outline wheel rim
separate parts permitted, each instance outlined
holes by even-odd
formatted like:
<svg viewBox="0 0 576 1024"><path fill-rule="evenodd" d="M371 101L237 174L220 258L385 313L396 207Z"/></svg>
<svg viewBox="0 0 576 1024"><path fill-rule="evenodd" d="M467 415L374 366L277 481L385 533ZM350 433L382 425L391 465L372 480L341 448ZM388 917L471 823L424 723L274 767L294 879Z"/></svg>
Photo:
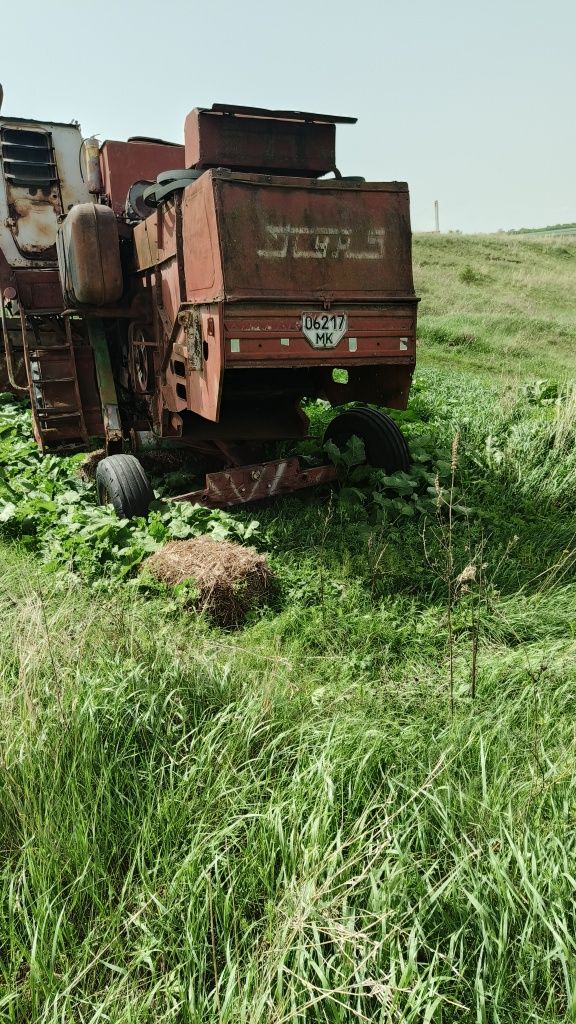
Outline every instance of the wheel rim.
<svg viewBox="0 0 576 1024"><path fill-rule="evenodd" d="M141 392L148 390L149 380L147 352L143 347L140 346L135 349L134 355L135 371L135 384Z"/></svg>
<svg viewBox="0 0 576 1024"><path fill-rule="evenodd" d="M130 345L130 369L134 390L140 394L149 393L153 385L153 361L151 351L142 328L133 326L131 330Z"/></svg>

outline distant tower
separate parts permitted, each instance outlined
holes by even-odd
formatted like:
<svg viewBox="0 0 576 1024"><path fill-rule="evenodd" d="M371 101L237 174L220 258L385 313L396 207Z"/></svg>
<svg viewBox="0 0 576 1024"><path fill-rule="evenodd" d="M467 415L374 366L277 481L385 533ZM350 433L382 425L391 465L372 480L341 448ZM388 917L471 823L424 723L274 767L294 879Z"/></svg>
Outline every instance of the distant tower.
<svg viewBox="0 0 576 1024"><path fill-rule="evenodd" d="M439 213L439 204L438 200L434 201L435 225L435 232L440 234Z"/></svg>

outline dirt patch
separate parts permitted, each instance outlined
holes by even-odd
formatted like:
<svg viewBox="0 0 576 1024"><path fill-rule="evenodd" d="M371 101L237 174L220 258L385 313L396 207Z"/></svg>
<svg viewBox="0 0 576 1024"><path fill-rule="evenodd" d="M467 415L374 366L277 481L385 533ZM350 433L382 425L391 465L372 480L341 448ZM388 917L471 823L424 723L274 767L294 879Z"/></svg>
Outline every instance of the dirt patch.
<svg viewBox="0 0 576 1024"><path fill-rule="evenodd" d="M148 571L155 579L170 586L186 581L193 581L198 593L192 604L199 610L206 611L215 622L224 626L233 626L241 624L249 611L263 604L271 591L273 578L265 558L253 549L226 541L219 541L206 536L187 541L171 541L143 562L142 569Z"/></svg>

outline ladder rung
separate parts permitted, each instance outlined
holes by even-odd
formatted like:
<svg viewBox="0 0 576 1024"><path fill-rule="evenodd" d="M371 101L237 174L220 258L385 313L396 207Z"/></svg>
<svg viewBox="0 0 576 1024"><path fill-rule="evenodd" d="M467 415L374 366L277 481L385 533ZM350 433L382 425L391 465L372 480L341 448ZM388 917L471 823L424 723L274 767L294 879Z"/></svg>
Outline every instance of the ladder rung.
<svg viewBox="0 0 576 1024"><path fill-rule="evenodd" d="M50 442L50 451L67 452L86 451L86 444L83 439L79 439L77 443L63 444L58 444L55 442Z"/></svg>
<svg viewBox="0 0 576 1024"><path fill-rule="evenodd" d="M71 444L76 443L77 439L79 443L82 439L79 431L71 431L63 436L61 431L56 428L50 428L43 431L43 436L58 441L58 440L65 444Z"/></svg>
<svg viewBox="0 0 576 1024"><path fill-rule="evenodd" d="M46 355L44 354L60 351L66 351L71 352L72 346L65 344L60 344L58 345L38 347L36 348L29 346L29 355L31 359L33 359L40 355Z"/></svg>
<svg viewBox="0 0 576 1024"><path fill-rule="evenodd" d="M55 449L78 450L85 448L88 438L77 373L75 340L67 335L65 339L55 334L55 344L42 344L40 339L35 339L25 348L33 398L34 415L42 442L46 441L49 448ZM74 395L66 395L67 399L74 401L74 405L55 405L35 404L34 399L41 403L58 399L55 395L53 400L49 390L52 385L66 385L73 388ZM52 370L65 375L56 377L44 376L44 372Z"/></svg>
<svg viewBox="0 0 576 1024"><path fill-rule="evenodd" d="M54 436L58 439L62 440L65 443L70 443L76 439L81 437L81 433L76 426L73 430L71 424L70 427L63 428L54 426L43 429L42 433L46 436Z"/></svg>
<svg viewBox="0 0 576 1024"><path fill-rule="evenodd" d="M74 382L76 378L74 377L47 378L46 378L44 377L38 380L34 380L34 384L41 386L45 384L60 383L69 383Z"/></svg>
<svg viewBox="0 0 576 1024"><path fill-rule="evenodd" d="M51 418L60 418L65 417L69 418L72 416L81 417L81 412L75 407L59 407L55 409L36 407L36 412L39 416Z"/></svg>

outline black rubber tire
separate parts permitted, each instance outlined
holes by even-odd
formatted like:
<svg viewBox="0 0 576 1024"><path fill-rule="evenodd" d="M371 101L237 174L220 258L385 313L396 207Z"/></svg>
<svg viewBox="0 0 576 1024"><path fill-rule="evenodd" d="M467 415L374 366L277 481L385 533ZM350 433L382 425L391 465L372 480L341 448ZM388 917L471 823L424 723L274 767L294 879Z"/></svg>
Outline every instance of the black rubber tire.
<svg viewBox="0 0 576 1024"><path fill-rule="evenodd" d="M367 464L375 468L383 468L390 474L400 470L405 471L410 465L410 454L406 440L400 429L392 418L382 412L366 407L357 407L338 414L329 424L324 435L324 442L331 441L339 448L344 448L348 440L353 436L360 438L364 444Z"/></svg>
<svg viewBox="0 0 576 1024"><path fill-rule="evenodd" d="M129 454L117 454L106 457L98 464L96 472L96 486L99 505L111 503L119 518L147 517L150 504L154 499L154 495L145 472L137 458Z"/></svg>

